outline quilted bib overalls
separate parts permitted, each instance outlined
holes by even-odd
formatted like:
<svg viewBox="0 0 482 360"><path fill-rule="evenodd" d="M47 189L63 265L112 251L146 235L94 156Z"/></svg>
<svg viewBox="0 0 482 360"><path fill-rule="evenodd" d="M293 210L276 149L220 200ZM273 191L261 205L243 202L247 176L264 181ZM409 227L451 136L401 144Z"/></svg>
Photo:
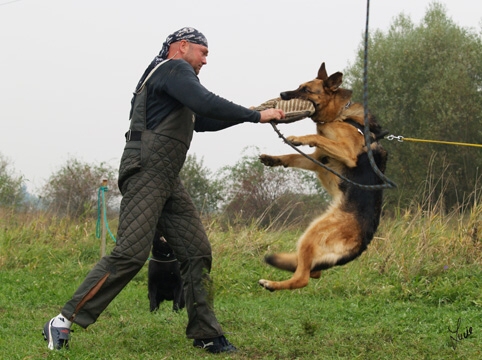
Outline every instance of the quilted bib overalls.
<svg viewBox="0 0 482 360"><path fill-rule="evenodd" d="M119 187L123 196L121 203L116 245L111 254L102 258L87 276L71 299L62 310L62 314L77 324L85 328L96 321L99 315L145 264L149 256L156 227L164 235L180 262L189 321L186 331L187 338L198 339L215 337L224 334L214 314L212 297L211 280L209 276L212 260L211 247L197 211L179 177L193 134L195 116L186 106L171 113L153 130L146 130L146 94L151 83L155 81L162 81L162 66L158 66L151 73L134 97L131 116L130 129L126 135L127 141L121 161L119 172Z"/></svg>

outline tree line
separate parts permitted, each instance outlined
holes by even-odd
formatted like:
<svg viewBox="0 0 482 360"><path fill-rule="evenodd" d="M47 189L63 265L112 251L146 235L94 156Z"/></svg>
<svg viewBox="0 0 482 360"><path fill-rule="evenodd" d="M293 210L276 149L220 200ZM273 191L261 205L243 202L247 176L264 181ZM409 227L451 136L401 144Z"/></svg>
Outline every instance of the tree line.
<svg viewBox="0 0 482 360"><path fill-rule="evenodd" d="M436 206L444 211L472 204L480 187L480 168L482 164L481 149L473 146L440 144L436 141L482 145L482 50L481 33L457 26L448 16L444 6L438 3L432 3L419 24L414 24L408 16L400 15L393 21L388 31L371 32L368 41L368 65L367 69L368 107L378 118L381 125L395 135L413 139L435 141L430 143L414 141L384 141L383 145L389 152L387 175L398 184L398 190L386 192L388 204L406 207L413 203ZM362 101L364 93L364 45L361 44L355 62L345 70L344 84L353 89L355 98Z"/></svg>
<svg viewBox="0 0 482 360"><path fill-rule="evenodd" d="M180 175L183 184L191 196L198 210L205 216L217 216L227 225L245 224L254 221L261 226L271 226L291 224L307 221L306 212L320 211L327 203L327 199L316 179L310 174L301 175L292 170L266 168L258 160L258 149L248 155L249 149L245 149L245 153L236 164L224 167L216 174L204 166L203 159L197 159L196 154L189 154ZM117 186L117 170L105 164L90 164L71 158L49 177L40 192L42 196L26 198L26 194L22 189L22 177L14 177L11 165L6 160L0 157L0 166L0 180L9 179L0 183L0 206L21 209L35 209L49 212L57 216L68 216L73 218L98 216L100 189L103 185L102 180L108 179L107 192L104 196L108 213L112 216L116 215L119 207L121 196Z"/></svg>

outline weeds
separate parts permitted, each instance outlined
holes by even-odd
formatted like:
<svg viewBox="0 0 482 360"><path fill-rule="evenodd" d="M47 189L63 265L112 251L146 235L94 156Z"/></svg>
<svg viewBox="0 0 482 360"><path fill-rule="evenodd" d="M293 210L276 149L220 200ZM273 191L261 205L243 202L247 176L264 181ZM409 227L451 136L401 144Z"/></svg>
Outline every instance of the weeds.
<svg viewBox="0 0 482 360"><path fill-rule="evenodd" d="M206 226L213 248L214 261L212 273L214 284L216 313L229 338L240 350L237 354L221 357L236 359L453 359L481 358L482 300L482 258L478 227L481 221L482 207L476 203L464 212L458 209L451 212L427 211L415 206L392 217L383 218L377 235L365 253L352 263L324 271L320 280L314 280L304 289L271 293L264 290L256 282L261 278L286 279L291 274L266 266L262 259L266 253L277 251L293 251L303 229L293 227L284 230L262 229L255 223L236 228L222 226L213 218ZM0 317L0 345L5 359L69 358L76 359L189 359L212 357L192 347L192 342L183 337L187 320L184 310L178 314L170 311L170 304L164 303L156 314L149 313L146 266L107 308L96 323L84 330L76 326L70 352L49 352L40 334L44 322L59 311L100 256L100 240L95 237L95 220L74 221L37 214L20 214L3 211L0 218ZM460 335L469 327L473 331L454 345L450 338L460 322Z"/></svg>

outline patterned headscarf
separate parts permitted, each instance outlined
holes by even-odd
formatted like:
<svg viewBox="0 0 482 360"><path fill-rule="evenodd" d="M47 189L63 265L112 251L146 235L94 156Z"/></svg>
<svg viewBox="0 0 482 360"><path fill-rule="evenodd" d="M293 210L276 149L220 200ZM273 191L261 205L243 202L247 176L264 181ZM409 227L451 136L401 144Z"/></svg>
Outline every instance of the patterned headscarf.
<svg viewBox="0 0 482 360"><path fill-rule="evenodd" d="M136 88L136 92L138 90L151 70L155 68L159 63L166 59L168 54L170 45L173 43L183 40L185 40L191 43L202 45L208 48L208 43L206 37L200 32L194 28L190 27L184 27L169 35L163 44L162 48L159 53L152 61L145 71L138 84Z"/></svg>

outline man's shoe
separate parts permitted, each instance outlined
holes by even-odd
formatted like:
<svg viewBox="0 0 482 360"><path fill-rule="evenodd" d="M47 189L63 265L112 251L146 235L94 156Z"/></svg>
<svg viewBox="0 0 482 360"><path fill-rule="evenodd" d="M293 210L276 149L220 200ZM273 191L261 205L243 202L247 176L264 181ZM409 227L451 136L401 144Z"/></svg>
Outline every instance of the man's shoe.
<svg viewBox="0 0 482 360"><path fill-rule="evenodd" d="M64 346L67 350L69 346L70 334L71 330L68 328L57 327L53 326L54 318L46 323L43 330L42 335L43 333L44 338L48 343L48 348L51 350L61 350Z"/></svg>
<svg viewBox="0 0 482 360"><path fill-rule="evenodd" d="M211 353L232 352L237 351L236 347L234 347L223 335L215 338L203 339L194 339L193 346L205 349Z"/></svg>

